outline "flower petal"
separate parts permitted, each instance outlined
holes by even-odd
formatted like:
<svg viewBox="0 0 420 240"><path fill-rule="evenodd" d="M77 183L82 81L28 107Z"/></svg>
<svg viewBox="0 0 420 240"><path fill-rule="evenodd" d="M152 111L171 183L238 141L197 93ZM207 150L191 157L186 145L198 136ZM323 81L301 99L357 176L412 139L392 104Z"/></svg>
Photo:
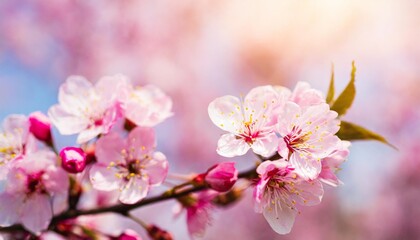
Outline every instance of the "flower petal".
<svg viewBox="0 0 420 240"><path fill-rule="evenodd" d="M216 99L211 102L208 107L208 113L211 120L215 125L224 130L233 133L238 133L242 127L242 123L244 119L241 106L241 103L239 99L233 96L228 95Z"/></svg>
<svg viewBox="0 0 420 240"><path fill-rule="evenodd" d="M87 128L87 127L89 123L86 119L72 114L67 112L62 106L58 105L54 105L48 110L48 115L50 119L54 126L58 129L61 134L65 135L69 135L78 133Z"/></svg>
<svg viewBox="0 0 420 240"><path fill-rule="evenodd" d="M294 152L291 156L289 160L291 165L295 168L296 173L306 180L316 179L321 171L322 167L321 161L317 159L311 158L310 155L303 153L298 152Z"/></svg>
<svg viewBox="0 0 420 240"><path fill-rule="evenodd" d="M96 144L95 154L97 158L98 163L100 163L106 166L108 166L112 161L114 164L119 163L125 163L125 160L122 154L122 152L126 147L125 141L117 133L113 132L110 133L100 138L99 139Z"/></svg>
<svg viewBox="0 0 420 240"><path fill-rule="evenodd" d="M49 196L45 194L34 194L27 198L22 207L22 212L21 221L24 227L33 233L38 234L42 231L48 228L50 222L53 214L52 209L51 201Z"/></svg>
<svg viewBox="0 0 420 240"><path fill-rule="evenodd" d="M277 136L274 132L267 135L262 138L257 138L251 146L252 149L254 153L258 154L264 157L269 157L275 153L278 147L278 145L279 141Z"/></svg>
<svg viewBox="0 0 420 240"><path fill-rule="evenodd" d="M24 196L17 194L13 194L3 193L1 194L0 195L0 226L4 227L9 226L10 226L16 223L19 219L20 212L23 201Z"/></svg>
<svg viewBox="0 0 420 240"><path fill-rule="evenodd" d="M263 214L265 218L274 231L278 233L279 234L286 234L290 233L291 229L292 229L297 212L296 208L292 208L287 206L282 202L281 201L274 204L273 205L270 200L270 205L266 206L264 210Z"/></svg>
<svg viewBox="0 0 420 240"><path fill-rule="evenodd" d="M115 167L107 167L101 166L98 164L96 164L91 168L90 173L90 180L92 184L93 187L98 190L109 191L115 190L119 188L121 183L121 179L119 176L118 168L117 170Z"/></svg>
<svg viewBox="0 0 420 240"><path fill-rule="evenodd" d="M139 159L143 159L145 156L153 151L156 145L155 133L153 128L141 127L136 127L136 128L132 130L128 136L128 145L129 149L126 150L129 150L134 156L134 158Z"/></svg>
<svg viewBox="0 0 420 240"><path fill-rule="evenodd" d="M244 155L250 148L249 144L247 143L242 139L237 139L235 135L228 133L230 134L225 134L221 136L218 142L218 144L217 153L222 156L227 157L231 157Z"/></svg>
<svg viewBox="0 0 420 240"><path fill-rule="evenodd" d="M155 152L150 160L149 161L148 159L144 165L144 172L148 174L147 175L149 179L149 184L153 185L151 186L156 186L161 184L165 179L167 175L168 169L168 162L165 155L163 153L159 152Z"/></svg>
<svg viewBox="0 0 420 240"><path fill-rule="evenodd" d="M147 195L149 188L148 180L136 177L132 177L123 187L119 197L119 199L122 203L127 204L133 204L139 201L145 197Z"/></svg>
<svg viewBox="0 0 420 240"><path fill-rule="evenodd" d="M78 115L85 110L86 107L89 107L89 99L91 96L93 89L92 84L82 76L70 76L60 87L58 96L59 102L63 109L67 112L71 114Z"/></svg>

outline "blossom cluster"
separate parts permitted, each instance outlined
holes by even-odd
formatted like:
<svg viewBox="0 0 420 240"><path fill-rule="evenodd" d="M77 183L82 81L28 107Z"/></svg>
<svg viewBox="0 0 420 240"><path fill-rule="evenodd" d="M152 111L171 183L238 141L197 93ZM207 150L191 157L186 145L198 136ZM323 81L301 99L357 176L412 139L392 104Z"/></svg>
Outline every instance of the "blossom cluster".
<svg viewBox="0 0 420 240"><path fill-rule="evenodd" d="M335 173L348 154L350 142L341 140L335 135L340 127L337 113L331 110L322 93L310 87L309 83L299 82L293 91L281 86L263 86L254 88L242 99L229 95L218 98L211 102L208 108L209 115L214 124L228 132L219 138L217 152L221 155L227 157L241 156L251 149L256 154L262 157L265 161L260 164L256 170L259 176L256 180L254 195L256 212L262 212L273 230L280 234L290 233L296 214L299 212L296 205L310 206L320 203L324 192L321 182L334 186L340 183ZM278 155L277 160L271 159L271 157Z"/></svg>
<svg viewBox="0 0 420 240"><path fill-rule="evenodd" d="M91 206L98 213L113 211L129 217L128 211L138 207L149 194L151 189L164 183L168 174L169 163L164 153L158 151L154 127L172 115L172 100L162 91L153 85L135 86L123 75L102 77L94 84L80 76L70 76L59 88L58 103L50 108L47 115L35 111L27 117L23 115L10 115L4 120L0 140L0 227L21 226L32 234L48 239L52 230L67 238L84 239L94 236L109 239L141 239L138 234L129 229L112 236L102 233L82 215L90 213L76 212L84 206L84 196L96 191L96 203ZM184 177L187 181L170 189L150 202L174 198L179 202L174 213L186 212L188 230L191 237L202 236L211 219L211 211L218 206L227 206L237 201L249 185L254 189L255 212L263 213L272 228L279 234L289 233L298 212L297 205L311 206L320 203L324 192L322 182L336 187L341 183L335 174L349 153L349 142L340 140L336 135L340 125L336 112L332 111L320 92L312 88L306 83L300 82L293 91L281 86L263 86L254 88L242 99L231 96L217 98L209 104L208 111L211 120L219 127L227 132L218 141L217 153L225 157L243 156L251 149L260 160L259 165L247 173L239 174L233 161L222 162L211 167L205 172ZM54 125L61 135L77 135L77 146L69 146L56 150L51 129ZM172 239L171 234L152 224L148 225L141 222L152 239ZM113 195L118 202L102 197L105 192ZM239 177L245 180L244 187L235 186ZM115 206L106 210L101 209L108 201Z"/></svg>

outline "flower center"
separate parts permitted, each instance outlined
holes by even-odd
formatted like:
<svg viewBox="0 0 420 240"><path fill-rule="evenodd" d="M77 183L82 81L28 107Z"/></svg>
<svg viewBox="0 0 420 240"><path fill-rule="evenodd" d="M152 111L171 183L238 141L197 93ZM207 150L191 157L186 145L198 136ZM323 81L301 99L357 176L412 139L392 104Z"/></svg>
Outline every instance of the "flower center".
<svg viewBox="0 0 420 240"><path fill-rule="evenodd" d="M39 172L41 173L32 174L27 176L26 185L27 189L27 193L29 194L37 192L40 193L46 193L46 190L42 182L42 180L41 178L43 174L43 172Z"/></svg>

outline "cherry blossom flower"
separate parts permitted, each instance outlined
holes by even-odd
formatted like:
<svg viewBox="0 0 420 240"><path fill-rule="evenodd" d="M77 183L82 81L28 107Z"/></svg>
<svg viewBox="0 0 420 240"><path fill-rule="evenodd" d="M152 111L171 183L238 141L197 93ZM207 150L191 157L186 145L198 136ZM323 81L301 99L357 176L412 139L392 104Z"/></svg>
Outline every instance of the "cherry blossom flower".
<svg viewBox="0 0 420 240"><path fill-rule="evenodd" d="M214 208L212 201L218 194L218 192L211 190L206 190L179 198L180 204L175 207L174 210L176 216L180 215L185 208L187 215L187 225L189 234L192 238L196 237L200 237L204 235L206 228L212 221L211 213Z"/></svg>
<svg viewBox="0 0 420 240"><path fill-rule="evenodd" d="M125 117L134 124L138 126L149 127L153 127L174 114L171 112L172 106L172 100L161 90L155 86L151 85L147 85L142 87L133 87L130 85L128 85L127 94L123 100L125 111Z"/></svg>
<svg viewBox="0 0 420 240"><path fill-rule="evenodd" d="M336 147L340 139L334 135L338 130L340 121L336 119L337 113L329 109L329 105L324 103L304 108L292 102L287 102L283 110L280 114L278 119L277 130L282 138L279 142L279 153L283 158L288 159L299 175L306 179L315 179L319 174L322 168L321 159L327 157Z"/></svg>
<svg viewBox="0 0 420 240"><path fill-rule="evenodd" d="M283 100L275 89L270 86L261 86L253 89L248 93L243 101L238 98L230 95L218 98L213 101L209 104L208 111L210 117L213 123L222 129L230 133L222 135L218 142L217 153L226 157L231 157L243 155L251 148L257 154L267 157L273 154L278 144L278 139L274 131L274 127L277 120L275 112L283 104Z"/></svg>
<svg viewBox="0 0 420 240"><path fill-rule="evenodd" d="M4 131L0 134L0 180L6 176L9 163L16 159L20 159L25 153L33 151L36 147L34 138L29 132L29 125L28 118L23 115L8 115L3 122L2 126Z"/></svg>
<svg viewBox="0 0 420 240"><path fill-rule="evenodd" d="M289 164L289 163L283 160L265 161L258 166L257 173L261 176L254 190L255 208L256 212L262 212L265 218L274 231L280 234L286 234L290 232L296 216L298 212L296 205L312 206L320 203L324 192L321 182L317 180L307 181L299 176Z"/></svg>
<svg viewBox="0 0 420 240"><path fill-rule="evenodd" d="M160 152L154 152L156 145L155 134L152 128L137 127L131 131L126 140L121 138L119 135L113 132L101 138L97 142L96 149L97 163L90 169L90 179L94 188L99 190L110 191L118 189L120 190L119 200L126 204L132 204L144 198L148 193L150 186L156 186L161 184L167 175L168 167L168 163L164 154Z"/></svg>
<svg viewBox="0 0 420 240"><path fill-rule="evenodd" d="M327 157L323 158L321 162L322 164L322 169L319 175L319 178L322 182L334 187L336 187L343 183L337 178L336 173L339 169L340 171L340 166L346 159L349 153L349 148L351 144L349 141L339 141L338 144L337 149L330 153Z"/></svg>
<svg viewBox="0 0 420 240"><path fill-rule="evenodd" d="M63 209L59 206L66 202L69 184L67 175L65 171L55 165L57 161L56 155L52 152L48 150L42 150L26 155L12 166L8 174L5 189L0 195L0 226L9 226L16 223L22 223L25 228L33 233L38 234L47 228L54 213Z"/></svg>
<svg viewBox="0 0 420 240"><path fill-rule="evenodd" d="M103 77L94 85L81 76L72 76L67 79L65 83L61 85L58 96L59 100L59 104L54 105L49 109L48 114L52 122L58 129L61 134L66 135L78 134L77 143L84 143L92 139L100 134L107 134L117 119L121 114L119 99L119 95L123 94L127 79L121 75L108 77Z"/></svg>

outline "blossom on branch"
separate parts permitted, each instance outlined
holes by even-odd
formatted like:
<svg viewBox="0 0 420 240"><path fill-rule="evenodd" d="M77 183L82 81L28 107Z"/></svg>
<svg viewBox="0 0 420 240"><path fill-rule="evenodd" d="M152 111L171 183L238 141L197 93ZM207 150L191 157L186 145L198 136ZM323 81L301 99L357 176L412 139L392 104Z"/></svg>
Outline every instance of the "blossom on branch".
<svg viewBox="0 0 420 240"><path fill-rule="evenodd" d="M215 125L229 133L222 135L218 142L217 152L224 157L231 157L244 155L250 148L255 153L265 157L272 155L276 150L278 143L278 139L274 131L277 118L275 113L284 103L284 97L271 86L263 86L252 89L243 100L230 95L218 98L211 102L208 107L208 113L212 121Z"/></svg>
<svg viewBox="0 0 420 240"><path fill-rule="evenodd" d="M255 187L254 193L255 205L255 210L262 213L273 230L280 234L286 234L290 232L294 222L297 213L299 212L296 205L310 206L315 205L320 203L324 192L321 182L317 180L312 180L308 181L300 177L289 163L283 160L278 160L274 161L266 161L258 165L257 172L260 176L259 180Z"/></svg>
<svg viewBox="0 0 420 240"><path fill-rule="evenodd" d="M150 187L160 185L166 177L168 169L168 163L164 154L160 152L155 152L156 144L154 129L150 128L137 127L129 133L127 139L121 138L117 133L113 132L100 138L97 142L96 150L97 163L93 165L90 171L90 179L94 188L105 191L120 190L119 200L126 204L132 204L137 202L146 197Z"/></svg>

